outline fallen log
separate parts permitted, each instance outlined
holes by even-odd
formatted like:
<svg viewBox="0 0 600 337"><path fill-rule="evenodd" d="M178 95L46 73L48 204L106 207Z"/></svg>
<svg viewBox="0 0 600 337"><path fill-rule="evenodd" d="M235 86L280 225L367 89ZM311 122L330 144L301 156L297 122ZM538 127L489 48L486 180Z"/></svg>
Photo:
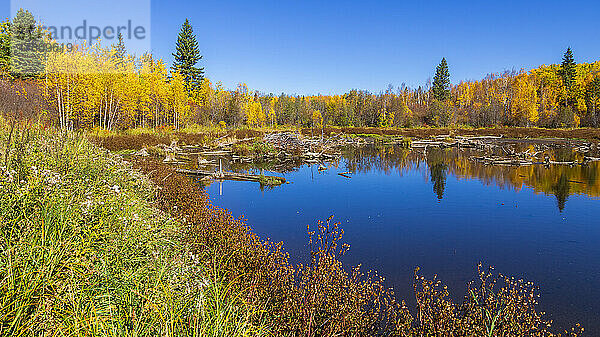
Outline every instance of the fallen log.
<svg viewBox="0 0 600 337"><path fill-rule="evenodd" d="M456 138L471 140L478 140L495 139L501 139L503 138L502 134L501 136L457 136Z"/></svg>
<svg viewBox="0 0 600 337"><path fill-rule="evenodd" d="M220 172L200 170L178 169L177 168L176 172L189 175L194 175L203 177L203 179L222 180L248 181L261 183L263 185L275 186L280 185L286 183L286 179L283 177L274 176L256 175L232 172L225 172L227 171Z"/></svg>
<svg viewBox="0 0 600 337"><path fill-rule="evenodd" d="M225 150L222 150L218 151L212 151L200 152L199 155L206 156L223 156L230 155L231 153L231 151Z"/></svg>

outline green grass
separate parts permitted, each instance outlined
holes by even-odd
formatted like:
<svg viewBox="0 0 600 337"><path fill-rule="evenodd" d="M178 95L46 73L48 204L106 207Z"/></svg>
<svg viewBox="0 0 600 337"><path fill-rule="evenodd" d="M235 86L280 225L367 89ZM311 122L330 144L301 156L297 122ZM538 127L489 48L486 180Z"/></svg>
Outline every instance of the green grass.
<svg viewBox="0 0 600 337"><path fill-rule="evenodd" d="M134 170L118 156L96 147L79 135L47 131L33 125L16 125L10 133L11 127L3 121L0 130L0 145L2 164L0 175L0 336L56 335L61 336L100 335L105 336L243 336L260 334L263 329L252 325L257 311L243 302L228 284L221 284L217 264L214 270L208 270L192 257L180 239L181 223L151 206L156 190L147 178Z"/></svg>

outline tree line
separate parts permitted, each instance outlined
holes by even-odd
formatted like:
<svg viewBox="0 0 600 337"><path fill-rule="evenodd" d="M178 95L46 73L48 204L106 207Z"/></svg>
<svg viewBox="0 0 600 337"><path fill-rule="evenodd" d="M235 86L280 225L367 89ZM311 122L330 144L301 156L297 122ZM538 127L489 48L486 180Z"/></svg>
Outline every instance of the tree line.
<svg viewBox="0 0 600 337"><path fill-rule="evenodd" d="M29 111L63 128L89 128L122 129L136 127L170 127L176 129L191 125L249 126L253 127L287 125L306 127L326 125L368 127L400 127L465 125L479 127L489 126L598 127L600 116L600 61L576 64L571 48L567 49L560 64L544 65L529 71L524 70L490 74L478 81L465 81L451 85L448 61L444 57L435 70L433 81L416 88L388 86L387 90L377 93L357 89L341 95L274 95L251 90L242 82L234 89L227 89L221 84L204 77L204 69L196 65L202 58L191 24L186 19L177 38L173 66L169 68L163 61L148 53L135 57L127 53L123 39L108 47L79 45L69 50L50 51L33 55L20 51L18 46L31 44L42 40L52 44L28 11L20 10L14 19L0 24L0 67L2 71L0 90L3 96L0 106L5 112L24 109L19 101L26 97L36 102L35 111Z"/></svg>

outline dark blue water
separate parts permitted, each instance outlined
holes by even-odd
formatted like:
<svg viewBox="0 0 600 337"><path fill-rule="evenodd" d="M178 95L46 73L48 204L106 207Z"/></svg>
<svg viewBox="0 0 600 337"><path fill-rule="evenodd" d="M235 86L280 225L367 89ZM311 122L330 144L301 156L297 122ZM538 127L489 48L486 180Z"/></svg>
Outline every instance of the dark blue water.
<svg viewBox="0 0 600 337"><path fill-rule="evenodd" d="M206 188L215 205L230 209L235 216L244 216L255 231L262 237L284 242L294 261L301 261L307 254L306 226L333 215L345 232L344 239L351 247L343 262L352 265L362 263L364 270L374 269L384 276L399 298L414 304L412 278L414 267L419 266L426 277L435 274L448 285L455 300L460 300L465 294L467 283L476 277L476 267L479 262L494 266L498 272L532 281L540 288L540 308L548 313L544 318L554 320L557 327L568 328L578 322L582 323L590 335L600 335L600 229L599 168L596 164L584 167L492 167L475 164L466 155L452 151L422 154L393 149L389 151L376 150L349 154L323 172L318 172L317 167L305 165L282 175L292 183L271 189L261 189L258 184L245 182L216 182ZM336 173L352 171L350 180Z"/></svg>

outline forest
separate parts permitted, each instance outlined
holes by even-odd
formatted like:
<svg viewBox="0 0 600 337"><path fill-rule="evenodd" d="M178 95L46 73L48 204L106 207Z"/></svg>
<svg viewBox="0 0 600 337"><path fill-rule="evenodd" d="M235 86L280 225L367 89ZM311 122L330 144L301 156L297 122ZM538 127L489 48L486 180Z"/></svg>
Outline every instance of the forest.
<svg viewBox="0 0 600 337"><path fill-rule="evenodd" d="M136 57L128 54L123 38L119 37L118 43L108 46L82 44L60 49L28 11L20 10L12 21L7 20L0 25L0 109L37 117L60 128L121 130L138 127L156 127L177 129L197 125L212 125L224 127L270 127L285 125L303 127L330 126L379 127L411 127L466 126L470 127L519 126L554 128L598 127L600 95L600 61L589 63L576 63L570 48L565 52L561 63L540 66L530 70L521 69L489 74L480 80L450 83L449 65L444 58L435 70L435 76L424 85L416 88L387 86L387 90L375 93L357 89L341 95L296 95L265 93L253 90L242 82L234 89L225 88L221 83L203 76L203 68L194 67L202 58L195 35L189 22L184 23L178 38L174 64L170 69L165 62L149 53ZM21 44L47 46L43 48L13 48ZM191 55L181 54L190 49Z"/></svg>

